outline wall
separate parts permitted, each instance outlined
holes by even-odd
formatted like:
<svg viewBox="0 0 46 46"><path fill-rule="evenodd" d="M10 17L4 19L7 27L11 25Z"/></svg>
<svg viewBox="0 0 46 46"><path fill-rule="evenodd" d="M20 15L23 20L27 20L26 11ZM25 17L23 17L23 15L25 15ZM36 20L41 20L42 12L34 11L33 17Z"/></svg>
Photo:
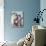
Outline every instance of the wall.
<svg viewBox="0 0 46 46"><path fill-rule="evenodd" d="M0 42L4 41L4 9L3 6L4 8L4 4L3 1L5 0L1 0L0 3Z"/></svg>
<svg viewBox="0 0 46 46"><path fill-rule="evenodd" d="M46 0L40 0L40 7L41 11L44 9L46 9ZM44 20L43 19L43 23L41 20L40 25L46 26L46 19L45 21L46 17L46 11L44 11L42 16Z"/></svg>
<svg viewBox="0 0 46 46"><path fill-rule="evenodd" d="M37 12L40 10L40 0L4 0L4 32L5 40L10 41L17 41L21 38L25 36L30 30L31 32L32 25L32 21L34 18L34 17L38 16L34 13ZM11 11L13 10L16 9L18 11L23 11L24 13L24 27L22 28L13 28L11 24Z"/></svg>

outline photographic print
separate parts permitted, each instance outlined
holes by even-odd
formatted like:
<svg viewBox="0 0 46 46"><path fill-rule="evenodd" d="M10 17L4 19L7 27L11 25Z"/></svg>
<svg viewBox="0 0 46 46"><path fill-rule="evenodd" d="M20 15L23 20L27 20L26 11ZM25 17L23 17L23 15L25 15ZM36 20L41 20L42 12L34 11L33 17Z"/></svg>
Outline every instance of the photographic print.
<svg viewBox="0 0 46 46"><path fill-rule="evenodd" d="M24 24L24 19L23 12L21 11L12 11L11 22L12 25L16 27L22 27Z"/></svg>

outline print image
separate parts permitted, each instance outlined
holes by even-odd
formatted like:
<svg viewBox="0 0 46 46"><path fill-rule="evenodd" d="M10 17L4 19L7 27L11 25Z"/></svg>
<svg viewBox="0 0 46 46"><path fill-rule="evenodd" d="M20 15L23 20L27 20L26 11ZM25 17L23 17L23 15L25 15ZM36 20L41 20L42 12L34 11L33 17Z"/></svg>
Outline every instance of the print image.
<svg viewBox="0 0 46 46"><path fill-rule="evenodd" d="M22 11L12 11L11 22L12 25L16 27L22 27L24 25L24 21L23 23L24 19L23 16L24 18L23 13Z"/></svg>

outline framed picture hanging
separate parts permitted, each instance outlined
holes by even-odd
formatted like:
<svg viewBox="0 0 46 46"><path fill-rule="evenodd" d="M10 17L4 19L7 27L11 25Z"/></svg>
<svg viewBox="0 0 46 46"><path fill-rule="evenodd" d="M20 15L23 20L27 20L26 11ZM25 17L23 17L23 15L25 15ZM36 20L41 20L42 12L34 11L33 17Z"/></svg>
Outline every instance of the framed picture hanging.
<svg viewBox="0 0 46 46"><path fill-rule="evenodd" d="M11 20L11 24L15 27L22 27L24 24L24 18L23 11L12 11Z"/></svg>

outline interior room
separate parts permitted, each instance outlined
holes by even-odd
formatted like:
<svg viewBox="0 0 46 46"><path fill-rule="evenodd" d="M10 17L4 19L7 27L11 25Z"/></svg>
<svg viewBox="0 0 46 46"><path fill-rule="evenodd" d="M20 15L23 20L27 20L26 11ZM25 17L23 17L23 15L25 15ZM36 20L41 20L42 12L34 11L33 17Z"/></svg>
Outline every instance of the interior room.
<svg viewBox="0 0 46 46"><path fill-rule="evenodd" d="M46 0L1 0L3 1L0 0L0 46L46 46L46 5L45 7L46 4Z"/></svg>

